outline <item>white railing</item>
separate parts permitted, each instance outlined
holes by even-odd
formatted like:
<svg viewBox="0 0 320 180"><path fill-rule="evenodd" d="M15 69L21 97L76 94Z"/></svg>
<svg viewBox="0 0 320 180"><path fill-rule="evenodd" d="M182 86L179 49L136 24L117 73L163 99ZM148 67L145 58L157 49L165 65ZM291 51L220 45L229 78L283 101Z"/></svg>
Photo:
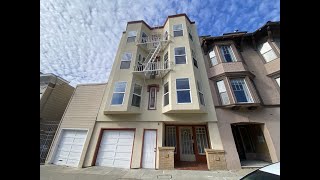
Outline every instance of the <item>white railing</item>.
<svg viewBox="0 0 320 180"><path fill-rule="evenodd" d="M170 69L170 65L169 65L168 61L164 62L162 61L158 61L160 62L154 62L144 63L136 65L134 71L140 72L157 71Z"/></svg>
<svg viewBox="0 0 320 180"><path fill-rule="evenodd" d="M140 42L140 44L149 43L154 43L163 41L167 41L171 39L170 36L171 38L171 36L167 34L161 35L163 34L153 34L153 35L145 37L141 37L139 44Z"/></svg>

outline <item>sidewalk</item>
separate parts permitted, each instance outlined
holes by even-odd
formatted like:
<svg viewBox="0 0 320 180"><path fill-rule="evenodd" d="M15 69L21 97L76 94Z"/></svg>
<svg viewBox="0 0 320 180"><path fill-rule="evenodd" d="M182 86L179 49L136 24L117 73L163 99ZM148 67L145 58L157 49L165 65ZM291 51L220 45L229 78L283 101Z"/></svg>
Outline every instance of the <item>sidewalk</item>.
<svg viewBox="0 0 320 180"><path fill-rule="evenodd" d="M251 169L243 169L236 171L206 171L184 170L160 170L138 169L125 169L106 167L95 167L81 168L81 169L62 166L50 165L40 165L40 180L135 180L142 179L151 180L156 179L167 180L171 179L178 180L194 179L207 180L216 180L220 179L227 180L237 180L249 173L255 170L255 168Z"/></svg>

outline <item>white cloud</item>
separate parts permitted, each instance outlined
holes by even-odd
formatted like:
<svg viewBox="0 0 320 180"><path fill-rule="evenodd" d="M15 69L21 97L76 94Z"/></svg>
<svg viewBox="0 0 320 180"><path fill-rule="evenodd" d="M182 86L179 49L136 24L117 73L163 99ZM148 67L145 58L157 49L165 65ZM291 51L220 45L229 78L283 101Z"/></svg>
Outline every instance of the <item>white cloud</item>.
<svg viewBox="0 0 320 180"><path fill-rule="evenodd" d="M246 24L250 19L253 24L261 23L263 24L268 20L279 20L279 6L274 5L280 1L263 1L259 4L255 4L257 1L250 1L241 5L238 1L234 1L229 2L220 0L211 1L191 0L102 0L40 0L40 70L45 73L54 73L70 81L73 86L80 83L106 82L110 73L114 59L122 33L125 30L127 21L144 20L151 26L157 26L163 24L168 15L172 15L178 13L187 13L190 19L196 22L198 29L199 35L221 35L226 30L232 30L240 25L248 29L242 30L256 30L250 25Z"/></svg>

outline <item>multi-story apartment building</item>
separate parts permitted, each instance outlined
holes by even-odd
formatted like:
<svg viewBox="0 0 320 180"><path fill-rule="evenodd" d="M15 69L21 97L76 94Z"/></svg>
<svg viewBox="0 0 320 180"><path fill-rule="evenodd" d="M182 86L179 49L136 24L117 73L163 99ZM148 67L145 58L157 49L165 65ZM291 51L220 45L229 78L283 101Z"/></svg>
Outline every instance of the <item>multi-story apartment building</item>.
<svg viewBox="0 0 320 180"><path fill-rule="evenodd" d="M126 30L122 35L119 46L108 82L102 95L102 101L96 118L92 118L84 112L78 111L79 115L73 114L73 118L69 118L67 110L55 138L46 162L50 163L77 167L100 166L131 168L147 168L166 169L189 164L206 164L208 159L210 169L225 169L226 165L224 157L224 150L217 124L216 111L213 101L205 65L195 23L184 14L168 16L163 26L157 27L151 27L143 21L127 22ZM74 105L70 104L69 109Z"/></svg>
<svg viewBox="0 0 320 180"><path fill-rule="evenodd" d="M49 149L59 123L74 90L73 86L70 86L68 81L64 80L64 79L53 74L44 74L40 72L40 164L44 163Z"/></svg>
<svg viewBox="0 0 320 180"><path fill-rule="evenodd" d="M228 169L238 169L242 166L254 165L254 160L270 162L275 162L280 161L280 22L268 22L253 33L241 32L228 33L215 37L200 37L208 76L209 80L220 132L221 138L225 152L225 156Z"/></svg>

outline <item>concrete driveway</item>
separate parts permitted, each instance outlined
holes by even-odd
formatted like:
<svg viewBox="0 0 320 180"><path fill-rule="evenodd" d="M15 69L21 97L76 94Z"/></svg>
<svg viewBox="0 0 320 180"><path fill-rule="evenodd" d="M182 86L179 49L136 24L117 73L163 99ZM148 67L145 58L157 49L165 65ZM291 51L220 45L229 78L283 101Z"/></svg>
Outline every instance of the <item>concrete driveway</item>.
<svg viewBox="0 0 320 180"><path fill-rule="evenodd" d="M216 180L220 179L227 180L237 180L249 173L255 170L256 168L245 169L234 171L206 171L184 170L160 170L138 169L127 169L104 167L98 167L78 168L74 168L62 166L50 165L40 165L40 179L43 180L134 180L143 179L154 180L152 179L167 180L171 179L178 180L194 179L207 180Z"/></svg>

